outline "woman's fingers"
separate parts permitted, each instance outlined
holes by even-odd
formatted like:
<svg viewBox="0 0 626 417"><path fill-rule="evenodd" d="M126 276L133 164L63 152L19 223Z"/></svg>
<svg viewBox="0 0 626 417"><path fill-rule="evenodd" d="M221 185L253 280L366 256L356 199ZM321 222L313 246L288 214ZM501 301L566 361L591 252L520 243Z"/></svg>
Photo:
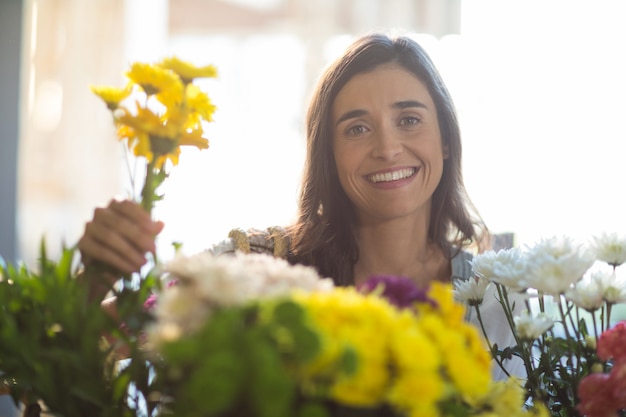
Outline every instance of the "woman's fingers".
<svg viewBox="0 0 626 417"><path fill-rule="evenodd" d="M86 223L85 232L79 243L79 248L83 257L83 262L88 263L94 260L102 262L124 273L137 272L146 262L145 253L150 252L155 253L155 237L163 228L163 222L153 222L147 212L134 202L113 200L106 208L99 208L95 210L93 221Z"/></svg>
<svg viewBox="0 0 626 417"><path fill-rule="evenodd" d="M113 200L109 205L109 210L103 209L97 210L94 219L95 221L97 217L102 217L102 222L118 233L136 247L144 252L155 252L155 237L162 229L164 225L160 222L153 222L147 212L137 204L126 200L120 202Z"/></svg>

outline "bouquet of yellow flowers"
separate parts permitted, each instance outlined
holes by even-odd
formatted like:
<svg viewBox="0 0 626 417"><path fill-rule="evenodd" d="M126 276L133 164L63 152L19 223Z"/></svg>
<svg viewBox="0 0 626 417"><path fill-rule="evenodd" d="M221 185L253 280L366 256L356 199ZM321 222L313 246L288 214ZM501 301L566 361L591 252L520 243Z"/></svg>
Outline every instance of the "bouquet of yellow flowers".
<svg viewBox="0 0 626 417"><path fill-rule="evenodd" d="M516 380L500 383L492 382L490 356L477 329L464 321L464 307L454 301L452 287L436 282L428 290L421 290L409 279L398 277L374 277L358 288L334 287L331 280L319 277L311 267L289 265L286 261L262 254L237 254L231 257L216 257L207 252L188 257L180 256L164 266L174 285L166 286L150 308L156 318L146 333L146 352L156 369L155 388L162 396L162 415L244 416L255 415L263 417L361 415L416 416L524 415L522 385Z"/></svg>
<svg viewBox="0 0 626 417"><path fill-rule="evenodd" d="M208 140L204 136L204 122L211 122L213 114L216 108L207 94L193 83L196 78L217 77L217 69L212 65L198 67L172 56L154 64L137 62L132 64L126 75L129 81L124 87L102 86L92 86L91 90L103 100L112 114L116 125L118 138L126 143L127 148L137 156L146 159L146 173L140 199L144 208L149 211L160 198L155 192L167 176L166 162L170 161L174 165L178 164L181 146L194 146L200 149L208 148Z"/></svg>

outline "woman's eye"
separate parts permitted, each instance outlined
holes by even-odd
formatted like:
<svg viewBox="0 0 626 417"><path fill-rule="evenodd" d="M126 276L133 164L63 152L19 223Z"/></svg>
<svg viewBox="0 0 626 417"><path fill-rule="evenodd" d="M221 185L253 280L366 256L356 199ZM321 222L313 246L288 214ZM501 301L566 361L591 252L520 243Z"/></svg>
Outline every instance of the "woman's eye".
<svg viewBox="0 0 626 417"><path fill-rule="evenodd" d="M421 120L417 117L411 116L406 116L408 117L404 117L401 119L399 124L402 126L411 126L419 124Z"/></svg>
<svg viewBox="0 0 626 417"><path fill-rule="evenodd" d="M361 125L356 125L347 129L346 132L348 135L353 136L359 135L364 133L367 132L367 128L365 126Z"/></svg>

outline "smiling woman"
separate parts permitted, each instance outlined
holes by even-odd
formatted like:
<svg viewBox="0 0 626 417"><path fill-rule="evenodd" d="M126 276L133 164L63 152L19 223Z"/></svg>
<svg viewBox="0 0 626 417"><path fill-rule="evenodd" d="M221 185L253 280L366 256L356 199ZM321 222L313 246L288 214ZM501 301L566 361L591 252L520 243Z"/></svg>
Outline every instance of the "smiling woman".
<svg viewBox="0 0 626 417"><path fill-rule="evenodd" d="M307 116L307 149L297 219L285 228L274 228L265 233L234 231L229 236L230 245L217 245L211 250L215 254L236 251L251 252L253 236L262 238L255 250L285 257L291 263L314 267L321 276L329 277L339 286L355 286L374 276L404 276L421 288L427 288L434 282L450 283L470 279L470 247L479 245L486 228L472 206L464 188L461 167L461 139L453 104L441 77L424 49L409 37L374 33L359 37L322 75L314 92ZM95 296L104 296L106 290L98 286L102 263L127 274L140 271L146 262L146 252L155 250L154 238L164 227L132 201L112 201L107 207L97 209L79 244L87 279ZM508 346L512 337L503 318L496 317L487 332L498 344Z"/></svg>

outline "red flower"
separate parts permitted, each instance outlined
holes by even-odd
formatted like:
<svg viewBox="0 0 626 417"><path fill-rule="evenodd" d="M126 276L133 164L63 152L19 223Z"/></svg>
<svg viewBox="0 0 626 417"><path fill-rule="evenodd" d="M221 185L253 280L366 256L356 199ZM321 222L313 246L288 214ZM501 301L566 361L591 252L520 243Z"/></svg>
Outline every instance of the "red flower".
<svg viewBox="0 0 626 417"><path fill-rule="evenodd" d="M598 341L597 351L598 357L604 361L612 361L612 367L609 373L594 373L586 376L579 383L577 391L580 400L577 409L580 413L588 417L598 417L615 416L618 410L626 409L626 321L621 321L612 328L602 333Z"/></svg>
<svg viewBox="0 0 626 417"><path fill-rule="evenodd" d="M598 341L597 351L599 358L605 361L613 359L617 362L622 362L626 360L626 321L621 321L612 328L602 333Z"/></svg>
<svg viewBox="0 0 626 417"><path fill-rule="evenodd" d="M589 374L581 380L578 386L578 395L580 401L576 407L581 414L590 417L603 417L613 415L619 408L613 396L613 392L610 388L609 374L601 373Z"/></svg>
<svg viewBox="0 0 626 417"><path fill-rule="evenodd" d="M611 394L617 407L616 409L622 409L626 408L626 362L622 360L621 362L614 364L614 365L609 374L608 387L611 392Z"/></svg>

